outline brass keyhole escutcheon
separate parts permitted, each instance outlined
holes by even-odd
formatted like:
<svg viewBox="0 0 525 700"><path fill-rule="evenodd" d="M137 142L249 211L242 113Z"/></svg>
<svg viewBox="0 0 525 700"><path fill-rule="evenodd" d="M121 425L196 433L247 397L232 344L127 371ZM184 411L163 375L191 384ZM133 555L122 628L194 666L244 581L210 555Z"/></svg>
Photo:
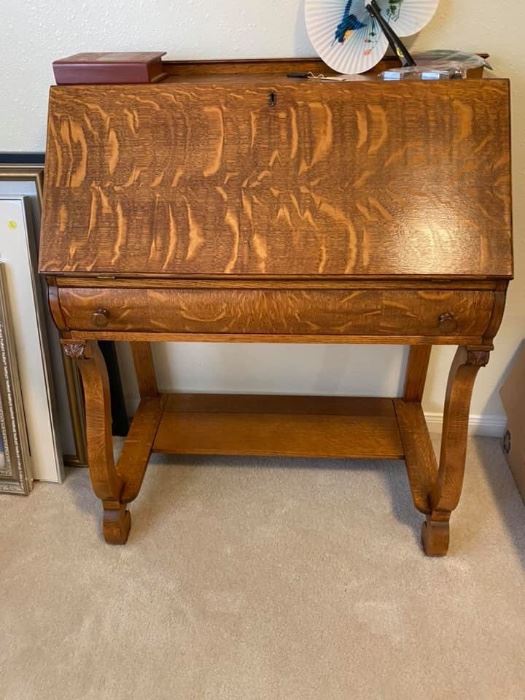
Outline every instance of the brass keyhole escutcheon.
<svg viewBox="0 0 525 700"><path fill-rule="evenodd" d="M98 308L93 314L92 318L95 326L100 327L104 327L108 324L109 320L109 313L107 309L103 308Z"/></svg>

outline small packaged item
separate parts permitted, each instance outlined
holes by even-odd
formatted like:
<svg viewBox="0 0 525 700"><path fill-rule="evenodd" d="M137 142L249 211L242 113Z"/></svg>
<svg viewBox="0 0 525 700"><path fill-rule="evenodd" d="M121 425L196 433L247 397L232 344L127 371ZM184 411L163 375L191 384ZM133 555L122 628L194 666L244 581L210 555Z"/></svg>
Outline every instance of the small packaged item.
<svg viewBox="0 0 525 700"><path fill-rule="evenodd" d="M436 62L424 65L420 64L414 66L410 66L391 69L386 70L379 74L378 78L387 81L412 80L422 80L426 81L464 79L467 77L467 70L465 66L457 62L448 62L446 63Z"/></svg>

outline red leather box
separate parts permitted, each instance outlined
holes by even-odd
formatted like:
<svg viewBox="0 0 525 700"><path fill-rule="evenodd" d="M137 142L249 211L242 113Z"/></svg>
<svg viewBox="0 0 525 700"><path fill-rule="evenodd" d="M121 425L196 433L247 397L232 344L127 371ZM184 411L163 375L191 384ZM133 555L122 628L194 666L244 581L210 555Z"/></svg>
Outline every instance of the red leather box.
<svg viewBox="0 0 525 700"><path fill-rule="evenodd" d="M81 53L54 61L53 66L54 73L57 84L113 84L146 83L157 82L167 76L163 71L161 57L167 52L108 52L106 53Z"/></svg>

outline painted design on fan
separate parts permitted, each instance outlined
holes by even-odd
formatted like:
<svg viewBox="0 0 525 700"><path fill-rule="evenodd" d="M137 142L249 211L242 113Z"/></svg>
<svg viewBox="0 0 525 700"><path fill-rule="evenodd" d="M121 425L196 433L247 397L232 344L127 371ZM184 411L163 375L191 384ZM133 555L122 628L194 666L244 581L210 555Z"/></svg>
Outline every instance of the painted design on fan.
<svg viewBox="0 0 525 700"><path fill-rule="evenodd" d="M335 40L342 44L351 36L352 32L366 27L367 25L361 22L354 14L349 14L354 0L348 0L345 7L343 17L335 32Z"/></svg>
<svg viewBox="0 0 525 700"><path fill-rule="evenodd" d="M354 14L350 12L353 4L353 0L347 0L342 19L336 29L334 42L345 43L350 37L354 31L367 28L367 35L364 43L368 45L362 52L365 57L371 53L377 43L379 30L376 20L372 17L367 17L367 22L363 22ZM404 0L388 0L388 6L386 10L387 21L398 21L402 5Z"/></svg>
<svg viewBox="0 0 525 700"><path fill-rule="evenodd" d="M388 0L388 6L386 10L387 21L396 21L399 19L402 3L403 5L403 0Z"/></svg>
<svg viewBox="0 0 525 700"><path fill-rule="evenodd" d="M377 20L373 17L371 17L367 29L367 35L365 40L365 44L369 46L364 48L363 52L363 56L367 56L372 53L378 40L378 35L381 30L377 25Z"/></svg>

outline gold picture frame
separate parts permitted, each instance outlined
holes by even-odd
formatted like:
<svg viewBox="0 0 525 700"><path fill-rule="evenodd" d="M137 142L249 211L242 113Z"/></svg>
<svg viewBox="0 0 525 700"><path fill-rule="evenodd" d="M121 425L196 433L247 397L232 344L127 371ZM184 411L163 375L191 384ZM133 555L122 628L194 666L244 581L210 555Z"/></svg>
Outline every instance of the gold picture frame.
<svg viewBox="0 0 525 700"><path fill-rule="evenodd" d="M15 346L11 324L4 265L0 262L0 492L27 495L32 487L32 475L31 471L28 440Z"/></svg>

